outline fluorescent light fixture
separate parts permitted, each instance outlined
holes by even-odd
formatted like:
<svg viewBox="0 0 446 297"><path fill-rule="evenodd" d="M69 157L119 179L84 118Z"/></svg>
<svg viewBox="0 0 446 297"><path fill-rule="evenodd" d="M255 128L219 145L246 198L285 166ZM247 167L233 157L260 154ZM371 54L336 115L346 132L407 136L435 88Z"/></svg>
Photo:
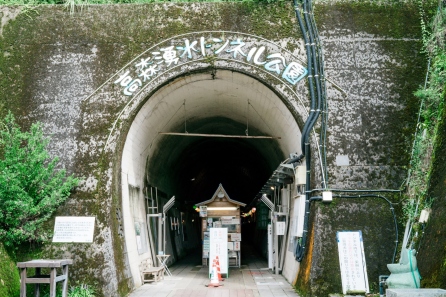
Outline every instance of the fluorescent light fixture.
<svg viewBox="0 0 446 297"><path fill-rule="evenodd" d="M163 206L163 212L165 213L174 205L175 201L175 196L171 196L173 197Z"/></svg>
<svg viewBox="0 0 446 297"><path fill-rule="evenodd" d="M263 194L260 199L261 199L271 211L274 211L274 205L272 201L268 199L266 195L264 194Z"/></svg>
<svg viewBox="0 0 446 297"><path fill-rule="evenodd" d="M207 209L208 211L217 210L236 210L239 208L235 207L208 207Z"/></svg>

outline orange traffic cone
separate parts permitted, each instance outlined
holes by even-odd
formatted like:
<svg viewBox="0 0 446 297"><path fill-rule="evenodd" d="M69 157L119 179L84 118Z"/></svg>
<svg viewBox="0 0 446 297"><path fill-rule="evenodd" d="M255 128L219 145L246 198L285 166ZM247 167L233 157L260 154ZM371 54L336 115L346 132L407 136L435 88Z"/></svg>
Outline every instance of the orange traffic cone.
<svg viewBox="0 0 446 297"><path fill-rule="evenodd" d="M217 274L217 270L215 264L215 262L213 262L213 264L211 276L211 280L210 283L205 287L218 287L223 285L219 283L219 280Z"/></svg>
<svg viewBox="0 0 446 297"><path fill-rule="evenodd" d="M220 265L219 263L219 259L217 255L215 261L214 259L216 268L217 271L217 274L219 281L224 281L224 280L221 275Z"/></svg>

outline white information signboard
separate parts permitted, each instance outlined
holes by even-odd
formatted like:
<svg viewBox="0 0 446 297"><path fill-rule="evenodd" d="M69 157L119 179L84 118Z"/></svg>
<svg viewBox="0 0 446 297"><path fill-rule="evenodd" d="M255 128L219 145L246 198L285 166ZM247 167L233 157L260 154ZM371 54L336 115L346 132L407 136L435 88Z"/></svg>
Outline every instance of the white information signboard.
<svg viewBox="0 0 446 297"><path fill-rule="evenodd" d="M200 217L207 217L207 206L201 206L199 207L200 213L199 211Z"/></svg>
<svg viewBox="0 0 446 297"><path fill-rule="evenodd" d="M369 289L366 266L362 236L362 231L342 231L337 233L337 237L341 274L343 294L346 294L350 291L361 291L369 293Z"/></svg>
<svg viewBox="0 0 446 297"><path fill-rule="evenodd" d="M209 239L204 239L203 242L203 251L205 252L209 252L210 250L210 243Z"/></svg>
<svg viewBox="0 0 446 297"><path fill-rule="evenodd" d="M231 225L232 223L232 218L226 218L222 217L221 220L221 224L224 225Z"/></svg>
<svg viewBox="0 0 446 297"><path fill-rule="evenodd" d="M276 235L285 235L285 222L276 222Z"/></svg>
<svg viewBox="0 0 446 297"><path fill-rule="evenodd" d="M273 243L272 230L272 226L273 225L269 224L267 226L267 235L268 253L268 268L272 269L273 267Z"/></svg>
<svg viewBox="0 0 446 297"><path fill-rule="evenodd" d="M88 243L92 243L93 241L95 217L79 217L74 216L70 217L56 217L54 229L53 242L69 242Z"/></svg>
<svg viewBox="0 0 446 297"><path fill-rule="evenodd" d="M233 243L233 247L234 251L240 251L241 246L241 242L238 241Z"/></svg>
<svg viewBox="0 0 446 297"><path fill-rule="evenodd" d="M230 233L230 240L233 241L241 241L241 233Z"/></svg>
<svg viewBox="0 0 446 297"><path fill-rule="evenodd" d="M210 228L210 240L209 263L209 275L211 275L212 269L212 265L214 260L218 259L220 266L220 271L223 275L228 273L228 243L227 245L228 239L227 228Z"/></svg>

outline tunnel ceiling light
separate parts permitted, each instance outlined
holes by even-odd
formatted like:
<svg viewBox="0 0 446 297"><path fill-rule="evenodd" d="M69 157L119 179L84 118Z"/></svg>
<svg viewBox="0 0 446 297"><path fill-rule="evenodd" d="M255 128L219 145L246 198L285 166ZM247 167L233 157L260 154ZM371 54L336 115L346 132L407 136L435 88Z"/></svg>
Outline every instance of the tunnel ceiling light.
<svg viewBox="0 0 446 297"><path fill-rule="evenodd" d="M236 210L239 208L235 207L209 207L207 208L208 212L210 209L211 211L214 210Z"/></svg>
<svg viewBox="0 0 446 297"><path fill-rule="evenodd" d="M158 132L158 134L162 135L166 135L187 136L209 137L230 138L239 138L260 139L281 139L281 137L275 136L259 136L239 135L234 135L214 134L209 134L189 133L168 132Z"/></svg>

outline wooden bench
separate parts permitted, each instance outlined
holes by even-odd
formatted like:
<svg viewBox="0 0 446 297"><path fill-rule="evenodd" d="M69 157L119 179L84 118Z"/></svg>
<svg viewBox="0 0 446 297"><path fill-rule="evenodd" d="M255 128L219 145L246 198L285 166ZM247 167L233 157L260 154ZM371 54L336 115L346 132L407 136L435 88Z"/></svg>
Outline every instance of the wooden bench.
<svg viewBox="0 0 446 297"><path fill-rule="evenodd" d="M141 279L143 284L149 282L153 282L157 283L159 280L164 279L164 267L153 267L150 260L148 259L147 259L140 264Z"/></svg>

